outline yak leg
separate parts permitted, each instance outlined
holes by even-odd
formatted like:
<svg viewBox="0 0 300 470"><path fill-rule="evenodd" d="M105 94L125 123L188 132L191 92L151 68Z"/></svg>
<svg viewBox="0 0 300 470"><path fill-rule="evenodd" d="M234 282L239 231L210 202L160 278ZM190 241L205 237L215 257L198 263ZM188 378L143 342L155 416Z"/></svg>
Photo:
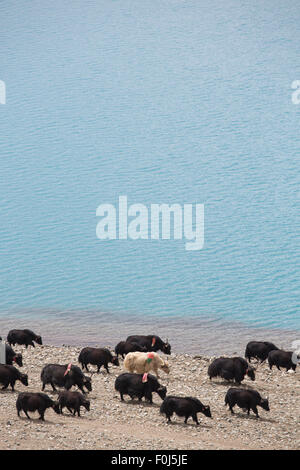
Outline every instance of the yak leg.
<svg viewBox="0 0 300 470"><path fill-rule="evenodd" d="M57 391L57 390L53 382L50 382L50 383L52 387L53 391Z"/></svg>
<svg viewBox="0 0 300 470"><path fill-rule="evenodd" d="M199 425L198 418L197 419L197 414L196 413L192 415L192 419L196 422L197 425Z"/></svg>

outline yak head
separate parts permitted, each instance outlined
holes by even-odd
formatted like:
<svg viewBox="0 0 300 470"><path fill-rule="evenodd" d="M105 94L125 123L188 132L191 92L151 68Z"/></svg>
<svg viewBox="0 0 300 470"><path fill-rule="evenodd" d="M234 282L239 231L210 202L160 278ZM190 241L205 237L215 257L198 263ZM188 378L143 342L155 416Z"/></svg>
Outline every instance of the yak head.
<svg viewBox="0 0 300 470"><path fill-rule="evenodd" d="M92 391L92 387L91 378L87 376L84 376L83 383L83 384L85 387L89 392Z"/></svg>
<svg viewBox="0 0 300 470"><path fill-rule="evenodd" d="M159 395L162 400L164 400L164 399L166 396L167 390L165 386L160 386L157 390L157 394Z"/></svg>
<svg viewBox="0 0 300 470"><path fill-rule="evenodd" d="M83 403L83 405L87 411L90 411L90 401L88 400L84 400Z"/></svg>
<svg viewBox="0 0 300 470"><path fill-rule="evenodd" d="M20 373L20 380L23 385L28 386L28 376L29 375L25 374Z"/></svg>
<svg viewBox="0 0 300 470"><path fill-rule="evenodd" d="M169 374L170 370L170 369L169 365L167 361L164 361L162 365L161 364L161 368L165 373Z"/></svg>
<svg viewBox="0 0 300 470"><path fill-rule="evenodd" d="M13 359L16 364L18 364L21 368L23 365L22 356L23 355L19 353L15 355Z"/></svg>
<svg viewBox="0 0 300 470"><path fill-rule="evenodd" d="M206 417L208 417L212 418L211 412L210 410L210 406L204 406L203 404L203 407L201 411Z"/></svg>
<svg viewBox="0 0 300 470"><path fill-rule="evenodd" d="M265 410L268 411L270 411L268 399L261 399L261 401L259 405Z"/></svg>
<svg viewBox="0 0 300 470"><path fill-rule="evenodd" d="M254 368L249 366L247 369L246 373L249 378L253 381L255 380L255 370Z"/></svg>
<svg viewBox="0 0 300 470"><path fill-rule="evenodd" d="M60 406L58 401L53 401L52 406L52 407L55 412L55 413L60 414L61 414Z"/></svg>
<svg viewBox="0 0 300 470"><path fill-rule="evenodd" d="M35 338L35 342L40 345L44 344L42 343L42 339L41 336L37 335Z"/></svg>
<svg viewBox="0 0 300 470"><path fill-rule="evenodd" d="M162 352L165 354L170 355L171 353L171 346L168 341L168 340L167 338L165 343L163 343Z"/></svg>
<svg viewBox="0 0 300 470"><path fill-rule="evenodd" d="M112 357L111 362L113 365L118 366L119 366L119 361L117 356L113 356L115 357Z"/></svg>

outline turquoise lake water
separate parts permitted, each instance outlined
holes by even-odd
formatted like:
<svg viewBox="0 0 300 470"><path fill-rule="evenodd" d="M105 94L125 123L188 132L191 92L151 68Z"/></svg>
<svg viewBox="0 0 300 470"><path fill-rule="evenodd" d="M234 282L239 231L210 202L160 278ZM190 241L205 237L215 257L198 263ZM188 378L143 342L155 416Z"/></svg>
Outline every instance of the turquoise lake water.
<svg viewBox="0 0 300 470"><path fill-rule="evenodd" d="M191 335L200 333L202 321L211 325L211 334L223 325L235 323L245 327L300 331L299 296L299 194L300 105L293 104L291 83L300 78L300 52L299 3L295 1L250 1L154 0L25 2L20 0L0 3L0 79L6 83L6 105L0 104L1 135L0 208L0 325L4 334L10 324L55 320L58 329L68 318L65 336L73 329L79 333L87 321L100 327L118 317L114 332L132 317L141 325L153 316L163 323L189 325ZM198 251L185 251L184 240L99 240L96 236L96 208L103 203L117 204L120 195L127 195L129 204L205 204L204 248Z"/></svg>

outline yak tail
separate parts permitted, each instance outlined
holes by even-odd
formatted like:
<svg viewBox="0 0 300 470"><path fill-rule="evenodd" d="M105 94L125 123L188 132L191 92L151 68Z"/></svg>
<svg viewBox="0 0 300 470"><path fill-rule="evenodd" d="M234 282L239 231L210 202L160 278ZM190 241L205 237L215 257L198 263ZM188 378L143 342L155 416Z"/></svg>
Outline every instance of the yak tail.
<svg viewBox="0 0 300 470"><path fill-rule="evenodd" d="M132 358L129 352L125 357L123 365L125 369L130 370L132 365Z"/></svg>
<svg viewBox="0 0 300 470"><path fill-rule="evenodd" d="M176 400L176 397L174 396L167 396L161 405L160 409L160 413L173 413L176 408L176 406L174 403L174 397Z"/></svg>
<svg viewBox="0 0 300 470"><path fill-rule="evenodd" d="M84 355L82 351L81 351L78 357L78 361L82 366L83 368L83 357Z"/></svg>
<svg viewBox="0 0 300 470"><path fill-rule="evenodd" d="M163 401L160 407L160 413L166 413L166 405L165 401Z"/></svg>

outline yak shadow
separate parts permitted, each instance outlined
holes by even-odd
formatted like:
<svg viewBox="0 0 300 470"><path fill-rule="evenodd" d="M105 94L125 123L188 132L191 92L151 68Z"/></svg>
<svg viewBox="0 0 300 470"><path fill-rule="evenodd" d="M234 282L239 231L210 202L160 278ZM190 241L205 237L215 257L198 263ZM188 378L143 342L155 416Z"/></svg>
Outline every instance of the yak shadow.
<svg viewBox="0 0 300 470"><path fill-rule="evenodd" d="M41 389L40 393L44 393L51 396L57 396L62 392L67 390L64 388L60 388L62 389L58 389L55 391L51 389L47 390L46 388L43 392ZM92 395L90 394L94 391L90 392L86 392L85 394L82 394L86 397L91 398L97 398L96 395ZM69 391L77 391L81 393L83 392L79 389L72 389Z"/></svg>
<svg viewBox="0 0 300 470"><path fill-rule="evenodd" d="M243 384L241 384L240 387L246 390L256 390L256 388L249 384L245 383Z"/></svg>
<svg viewBox="0 0 300 470"><path fill-rule="evenodd" d="M109 368L109 372L104 368L100 368L100 370L99 371L95 370L89 369L89 371L83 370L81 371L85 374L90 374L91 379L93 375L100 376L112 376L112 377L114 376L113 373L115 370L115 368L111 368L113 367ZM114 366L117 367L119 366Z"/></svg>
<svg viewBox="0 0 300 470"><path fill-rule="evenodd" d="M277 421L271 418L267 418L259 416L257 419L256 415L250 413L250 415L249 415L246 413L239 412L235 412L232 416L236 416L236 417L249 420L249 419L254 420L258 422L265 422L274 424L278 422Z"/></svg>
<svg viewBox="0 0 300 470"><path fill-rule="evenodd" d="M29 419L25 416L18 416L18 420L19 419L25 422L29 422L37 424L39 424L54 425L58 423L56 423L45 418L45 419L43 422L38 416L34 417L30 416L30 419Z"/></svg>
<svg viewBox="0 0 300 470"><path fill-rule="evenodd" d="M209 381L208 383L212 385L216 385L220 386L220 385L224 386L239 387L243 386L245 384L237 384L237 383L233 381L228 381L224 380L220 381L220 380L218 381Z"/></svg>
<svg viewBox="0 0 300 470"><path fill-rule="evenodd" d="M193 421L192 420L187 422L188 423L184 423L184 421L180 421L174 420L169 422L167 421L166 420L166 424L170 425L174 425L185 428L187 427L191 427L195 429L199 429L203 428L210 429L214 426L211 425L207 425L200 422L199 421L199 425L195 425L197 424Z"/></svg>
<svg viewBox="0 0 300 470"><path fill-rule="evenodd" d="M209 382L211 385L224 386L232 387L237 388L254 390L256 389L251 385L247 383L239 383L241 384L235 383L237 382L222 380L224 381Z"/></svg>
<svg viewBox="0 0 300 470"><path fill-rule="evenodd" d="M144 401L140 401L136 399L130 400L132 399L124 399L124 401L119 400L120 403L125 405L136 406L138 405L147 408L160 408L160 405L156 403L151 403Z"/></svg>
<svg viewBox="0 0 300 470"><path fill-rule="evenodd" d="M62 416L65 418L71 418L82 419L86 419L86 418L84 414L79 416L76 414L75 416L69 412L68 411L64 411L64 413L59 415Z"/></svg>
<svg viewBox="0 0 300 470"><path fill-rule="evenodd" d="M50 395L57 395L62 391L66 389L57 390L55 391L51 389L46 389L46 387L43 391L42 388L39 393L44 393Z"/></svg>
<svg viewBox="0 0 300 470"><path fill-rule="evenodd" d="M208 382L209 384L219 386L231 386L235 385L239 386L233 382L228 381L224 380L222 381L214 381L214 382L212 381Z"/></svg>
<svg viewBox="0 0 300 470"><path fill-rule="evenodd" d="M18 390L4 389L1 388L0 391L1 394L12 394L12 393L14 394L19 393Z"/></svg>
<svg viewBox="0 0 300 470"><path fill-rule="evenodd" d="M252 359L250 363L250 361L248 361L250 366L255 367L262 366L260 365L268 364L266 359L262 361L257 359Z"/></svg>

